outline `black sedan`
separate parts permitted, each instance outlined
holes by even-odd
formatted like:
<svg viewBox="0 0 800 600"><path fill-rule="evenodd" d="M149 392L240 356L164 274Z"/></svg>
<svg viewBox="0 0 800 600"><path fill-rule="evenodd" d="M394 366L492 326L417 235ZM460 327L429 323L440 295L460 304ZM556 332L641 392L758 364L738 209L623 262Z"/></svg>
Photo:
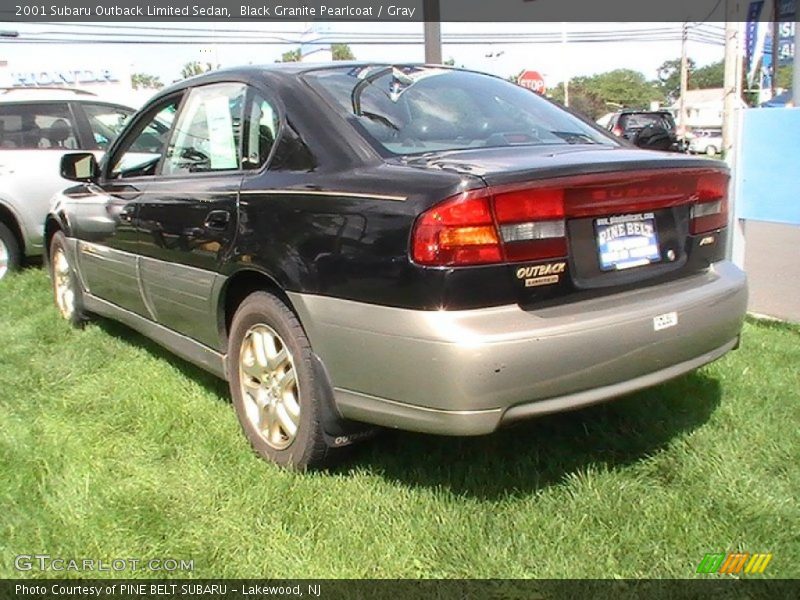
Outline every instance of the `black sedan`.
<svg viewBox="0 0 800 600"><path fill-rule="evenodd" d="M297 468L323 463L336 449L373 433L375 425L449 435L483 435L519 419L588 405L668 380L719 358L737 344L746 304L745 275L725 258L729 174L723 162L628 148L607 133L527 90L489 75L437 66L335 63L325 66L279 65L219 71L182 82L160 93L134 117L98 166L92 154L71 154L62 161L62 175L81 183L61 193L45 226L56 303L63 316L78 325L94 313L122 321L228 381L243 431L262 457Z"/></svg>

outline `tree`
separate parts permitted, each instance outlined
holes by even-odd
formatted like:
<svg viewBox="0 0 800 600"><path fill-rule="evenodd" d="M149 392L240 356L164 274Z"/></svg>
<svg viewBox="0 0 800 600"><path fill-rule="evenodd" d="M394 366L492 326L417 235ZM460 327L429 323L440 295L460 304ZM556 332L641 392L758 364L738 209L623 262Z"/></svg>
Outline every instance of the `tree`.
<svg viewBox="0 0 800 600"><path fill-rule="evenodd" d="M133 89L160 89L164 87L164 84L160 81L160 77L144 73L133 73L131 76L131 85Z"/></svg>
<svg viewBox="0 0 800 600"><path fill-rule="evenodd" d="M583 85L571 80L569 87L570 104L569 108L593 121L605 114L609 112L609 105L594 92ZM550 98L564 105L564 86L562 81L550 92Z"/></svg>
<svg viewBox="0 0 800 600"><path fill-rule="evenodd" d="M681 59L678 58L666 61L658 68L657 73L663 94L668 100L673 101L679 97L680 93L681 63ZM695 63L691 58L687 58L687 67L689 74L695 69Z"/></svg>
<svg viewBox="0 0 800 600"><path fill-rule="evenodd" d="M577 77L570 80L569 85L570 108L593 120L611 111L621 107L640 108L648 108L651 101L663 101L664 97L659 88L658 82L648 82L643 74L629 69L619 69L590 76ZM563 81L551 90L550 97L560 103L564 102Z"/></svg>
<svg viewBox="0 0 800 600"><path fill-rule="evenodd" d="M280 59L274 62L280 63L299 62L301 59L301 52L299 48L282 53Z"/></svg>
<svg viewBox="0 0 800 600"><path fill-rule="evenodd" d="M199 61L192 61L185 64L184 65L181 70L181 75L183 79L187 78L205 73L214 69L214 65L211 63L203 63Z"/></svg>
<svg viewBox="0 0 800 600"><path fill-rule="evenodd" d="M332 59L335 61L344 60L355 60L356 58L350 48L348 44L331 44Z"/></svg>
<svg viewBox="0 0 800 600"><path fill-rule="evenodd" d="M724 87L724 61L720 61L698 68L692 58L687 58L687 69L688 73L687 84L687 89L703 89ZM673 102L680 97L680 58L664 61L657 71L662 90L667 98Z"/></svg>
<svg viewBox="0 0 800 600"><path fill-rule="evenodd" d="M618 69L587 77L578 77L574 79L575 85L591 91L595 95L606 103L634 108L647 108L652 101L663 101L663 95L655 82L648 82L642 73L629 69Z"/></svg>
<svg viewBox="0 0 800 600"><path fill-rule="evenodd" d="M775 85L776 88L787 89L792 89L792 65L784 65L778 67L776 74Z"/></svg>
<svg viewBox="0 0 800 600"><path fill-rule="evenodd" d="M699 89L720 88L724 86L724 61L720 61L695 69L690 73L689 80L689 89Z"/></svg>

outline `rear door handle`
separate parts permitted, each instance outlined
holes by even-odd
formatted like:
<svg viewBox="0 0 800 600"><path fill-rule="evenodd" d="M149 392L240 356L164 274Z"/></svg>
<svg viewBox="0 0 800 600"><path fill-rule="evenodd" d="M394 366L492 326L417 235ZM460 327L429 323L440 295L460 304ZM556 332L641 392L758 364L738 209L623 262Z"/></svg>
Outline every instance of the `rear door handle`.
<svg viewBox="0 0 800 600"><path fill-rule="evenodd" d="M228 211L220 210L216 210L208 213L208 214L204 222L205 229L216 230L223 230L227 229L230 219L230 214Z"/></svg>

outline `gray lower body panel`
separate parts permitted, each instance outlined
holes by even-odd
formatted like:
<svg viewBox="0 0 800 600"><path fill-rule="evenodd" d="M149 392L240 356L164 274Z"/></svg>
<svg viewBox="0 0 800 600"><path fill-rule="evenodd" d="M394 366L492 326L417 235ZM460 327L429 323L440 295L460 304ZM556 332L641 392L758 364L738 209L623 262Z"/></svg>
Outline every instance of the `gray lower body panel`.
<svg viewBox="0 0 800 600"><path fill-rule="evenodd" d="M180 357L206 370L223 379L227 379L226 370L226 357L195 340L167 328L144 317L84 292L84 302L86 310L121 322L166 347Z"/></svg>
<svg viewBox="0 0 800 600"><path fill-rule="evenodd" d="M419 311L379 306L314 295L289 294L315 350L325 364L334 386L337 406L343 416L361 421L427 432L464 435L489 433L505 421L587 405L665 381L717 359L736 344L746 310L747 290L745 275L729 262L719 262L704 273L673 282L600 298L541 310L527 311L516 305L465 311ZM662 329L655 327L654 318L675 312L676 323Z"/></svg>

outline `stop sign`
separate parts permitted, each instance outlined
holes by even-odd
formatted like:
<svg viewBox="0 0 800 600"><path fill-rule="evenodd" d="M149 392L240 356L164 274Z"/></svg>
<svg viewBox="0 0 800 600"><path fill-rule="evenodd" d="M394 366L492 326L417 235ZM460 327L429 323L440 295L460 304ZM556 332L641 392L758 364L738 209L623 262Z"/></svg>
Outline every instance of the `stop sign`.
<svg viewBox="0 0 800 600"><path fill-rule="evenodd" d="M539 72L531 70L525 70L520 75L517 80L518 85L530 89L539 94L544 94L546 90L544 79Z"/></svg>

